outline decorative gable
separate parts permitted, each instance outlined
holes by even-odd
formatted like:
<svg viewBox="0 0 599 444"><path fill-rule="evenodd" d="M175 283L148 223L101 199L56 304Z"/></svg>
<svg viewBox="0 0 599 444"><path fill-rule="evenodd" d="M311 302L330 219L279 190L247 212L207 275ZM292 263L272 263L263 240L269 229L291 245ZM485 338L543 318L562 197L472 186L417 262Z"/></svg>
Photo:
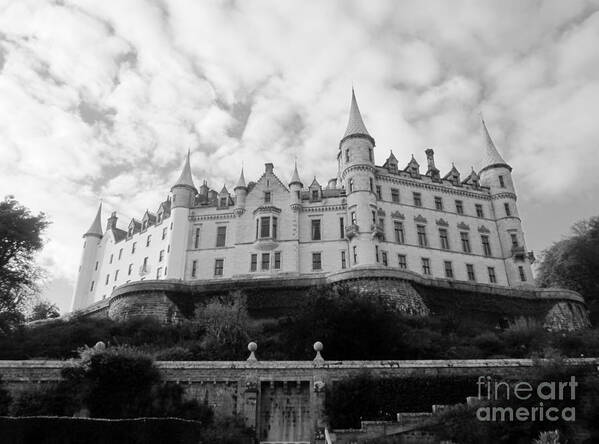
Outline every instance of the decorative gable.
<svg viewBox="0 0 599 444"><path fill-rule="evenodd" d="M461 230L470 230L470 229L469 225L468 225L463 222L461 222L457 224L457 228Z"/></svg>
<svg viewBox="0 0 599 444"><path fill-rule="evenodd" d="M417 178L420 176L419 168L419 164L418 163L415 159L413 155L410 161L406 167L405 167L404 171L408 172L412 177Z"/></svg>
<svg viewBox="0 0 599 444"><path fill-rule="evenodd" d="M436 224L439 226L448 227L449 225L449 223L445 220L443 218L439 218L441 219L436 220Z"/></svg>

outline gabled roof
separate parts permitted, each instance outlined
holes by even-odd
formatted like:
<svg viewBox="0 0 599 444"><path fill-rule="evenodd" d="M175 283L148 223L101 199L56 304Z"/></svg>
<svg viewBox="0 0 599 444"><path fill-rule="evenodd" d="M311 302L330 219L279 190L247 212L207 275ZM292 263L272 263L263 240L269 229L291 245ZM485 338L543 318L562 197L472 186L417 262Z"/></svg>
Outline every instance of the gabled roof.
<svg viewBox="0 0 599 444"><path fill-rule="evenodd" d="M495 165L506 165L511 171L511 168L505 161L498 151L490 135L485 122L483 118L481 117L482 126L485 139L485 153L483 159L483 169Z"/></svg>
<svg viewBox="0 0 599 444"><path fill-rule="evenodd" d="M442 178L444 179L448 179L451 177L456 177L456 175L459 179L460 174L453 163L452 162L452 167L450 171Z"/></svg>
<svg viewBox="0 0 599 444"><path fill-rule="evenodd" d="M90 227L84 235L84 236L93 235L97 236L102 237L103 233L102 227L101 218L102 203L100 203L95 217Z"/></svg>
<svg viewBox="0 0 599 444"><path fill-rule="evenodd" d="M419 167L419 163L416 160L413 154L412 155L410 162L405 166L404 171L407 171L413 166Z"/></svg>
<svg viewBox="0 0 599 444"><path fill-rule="evenodd" d="M224 194L228 195L229 193L225 185L224 184L219 194L220 195Z"/></svg>
<svg viewBox="0 0 599 444"><path fill-rule="evenodd" d="M473 168L472 169L472 170L468 177L461 182L464 184L472 184L477 183L481 180L480 179L479 175L475 172Z"/></svg>
<svg viewBox="0 0 599 444"><path fill-rule="evenodd" d="M315 188L313 187L321 188L321 186L317 180L315 175L313 181L309 187L310 188Z"/></svg>
<svg viewBox="0 0 599 444"><path fill-rule="evenodd" d="M365 126L359 109L355 95L354 89L352 87L352 97L351 102L348 122L344 137L356 135L363 135L368 136L371 140L372 138Z"/></svg>
<svg viewBox="0 0 599 444"><path fill-rule="evenodd" d="M181 173L177 181L173 186L173 188L179 186L185 186L190 187L195 189L195 186L193 182L190 165L190 151L188 150L187 156Z"/></svg>

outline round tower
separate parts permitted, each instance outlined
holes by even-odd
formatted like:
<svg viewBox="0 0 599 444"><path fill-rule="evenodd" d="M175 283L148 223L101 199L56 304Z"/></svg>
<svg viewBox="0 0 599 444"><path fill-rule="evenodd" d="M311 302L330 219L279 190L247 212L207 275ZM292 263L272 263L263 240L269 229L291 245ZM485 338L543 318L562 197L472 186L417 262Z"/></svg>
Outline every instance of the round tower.
<svg viewBox="0 0 599 444"><path fill-rule="evenodd" d="M297 161L294 164L294 171L291 180L288 185L290 190L290 205L295 211L301 207L301 189L304 187L299 177L297 166Z"/></svg>
<svg viewBox="0 0 599 444"><path fill-rule="evenodd" d="M240 216L245 212L246 200L248 190L245 181L243 168L242 168L239 180L234 188L234 192L236 197L235 208L236 213Z"/></svg>
<svg viewBox="0 0 599 444"><path fill-rule="evenodd" d="M483 167L479 173L481 186L489 187L492 200L492 205L495 218L509 286L518 286L530 284L534 284L531 266L531 258L527 252L525 240L517 205L517 197L511 173L513 168L506 163L498 151L489 133L484 120L482 120L483 131L486 144L486 149Z"/></svg>
<svg viewBox="0 0 599 444"><path fill-rule="evenodd" d="M188 243L189 221L189 217L190 209L193 205L193 201L197 191L193 182L190 165L190 153L188 151L181 175L171 189L172 200L171 201L171 211L170 250L167 261L167 279L184 279L185 274L186 256L186 252Z"/></svg>
<svg viewBox="0 0 599 444"><path fill-rule="evenodd" d="M82 309L94 302L94 298L95 290L98 284L97 279L97 268L95 263L99 261L98 254L101 240L103 236L101 220L101 216L102 204L100 203L96 216L90 227L83 236L84 241L80 264L71 306L71 311Z"/></svg>
<svg viewBox="0 0 599 444"><path fill-rule="evenodd" d="M350 265L372 265L378 263L375 251L377 231L376 219L377 201L375 190L375 167L373 150L375 142L368 132L362 119L353 89L348 123L346 131L339 144L338 161L341 182L346 190L347 198L347 223L346 235L350 241Z"/></svg>

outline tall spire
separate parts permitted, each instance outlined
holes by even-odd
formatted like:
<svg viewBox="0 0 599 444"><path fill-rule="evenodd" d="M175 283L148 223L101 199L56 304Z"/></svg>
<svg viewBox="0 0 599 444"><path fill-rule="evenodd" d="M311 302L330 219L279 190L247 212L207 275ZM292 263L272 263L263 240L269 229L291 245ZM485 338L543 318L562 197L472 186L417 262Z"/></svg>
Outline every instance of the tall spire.
<svg viewBox="0 0 599 444"><path fill-rule="evenodd" d="M505 161L498 151L490 135L483 117L481 116L481 120L486 143L485 148L485 155L483 159L483 169L496 165L506 165L511 171L511 168Z"/></svg>
<svg viewBox="0 0 599 444"><path fill-rule="evenodd" d="M190 162L190 150L188 149L186 160L181 173L177 181L173 187L178 186L187 186L195 189L195 185L194 185L191 173Z"/></svg>
<svg viewBox="0 0 599 444"><path fill-rule="evenodd" d="M235 190L239 188L247 188L245 179L243 167L242 167L240 176L238 181L234 189Z"/></svg>
<svg viewBox="0 0 599 444"><path fill-rule="evenodd" d="M353 87L352 88L352 98L350 107L350 111L348 123L344 138L349 136L356 135L363 135L371 137L366 128L364 123L358 106Z"/></svg>
<svg viewBox="0 0 599 444"><path fill-rule="evenodd" d="M93 235L97 236L102 237L103 233L102 229L101 218L102 202L100 202L95 218L90 227L84 235L84 236Z"/></svg>
<svg viewBox="0 0 599 444"><path fill-rule="evenodd" d="M297 161L295 161L294 164L294 171L290 182L289 185L291 185L295 183L299 184L300 186L304 186L303 185L299 177L298 171L297 168Z"/></svg>

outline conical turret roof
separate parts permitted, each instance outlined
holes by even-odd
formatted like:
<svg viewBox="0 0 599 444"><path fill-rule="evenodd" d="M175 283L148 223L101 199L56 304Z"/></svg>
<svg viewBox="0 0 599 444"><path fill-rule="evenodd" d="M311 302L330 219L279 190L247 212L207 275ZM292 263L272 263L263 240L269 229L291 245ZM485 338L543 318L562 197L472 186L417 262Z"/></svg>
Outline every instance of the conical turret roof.
<svg viewBox="0 0 599 444"><path fill-rule="evenodd" d="M511 169L509 166L500 154L495 145L490 135L484 120L481 115L481 119L485 141L486 141L485 148L485 153L482 165L484 169L490 166L497 165L504 165Z"/></svg>
<svg viewBox="0 0 599 444"><path fill-rule="evenodd" d="M295 160L294 165L294 171L290 183L289 181L289 185L291 185L295 183L297 183L301 186L303 186L303 185L299 177L298 171L297 168L297 163Z"/></svg>
<svg viewBox="0 0 599 444"><path fill-rule="evenodd" d="M370 135L364 124L357 102L355 95L354 89L352 87L352 96L348 123L344 138L353 135L365 135L370 137Z"/></svg>
<svg viewBox="0 0 599 444"><path fill-rule="evenodd" d="M184 164L183 169L178 179L172 187L181 186L187 186L195 189L195 186L193 182L190 165L190 151L188 150L187 156Z"/></svg>
<svg viewBox="0 0 599 444"><path fill-rule="evenodd" d="M95 218L90 227L84 235L84 236L93 235L100 236L100 238L103 234L101 221L101 217L102 203L100 202Z"/></svg>
<svg viewBox="0 0 599 444"><path fill-rule="evenodd" d="M235 190L239 188L247 188L245 179L244 174L243 167L242 167L240 176L238 181L234 189Z"/></svg>

